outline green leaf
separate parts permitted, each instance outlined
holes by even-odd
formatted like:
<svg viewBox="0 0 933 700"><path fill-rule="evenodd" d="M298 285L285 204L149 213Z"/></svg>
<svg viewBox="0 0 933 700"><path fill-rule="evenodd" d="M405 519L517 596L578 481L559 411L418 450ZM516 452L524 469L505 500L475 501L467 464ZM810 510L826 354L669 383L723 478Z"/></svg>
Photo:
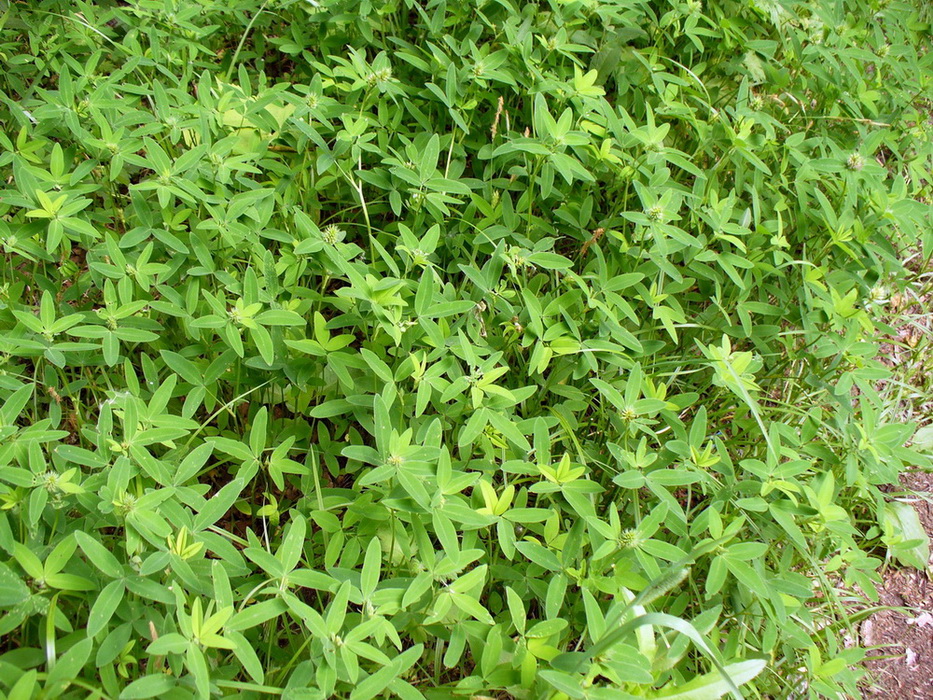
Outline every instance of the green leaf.
<svg viewBox="0 0 933 700"><path fill-rule="evenodd" d="M107 584L98 594L88 614L87 631L89 637L93 637L103 631L113 616L117 608L122 601L125 590L125 584L118 579Z"/></svg>
<svg viewBox="0 0 933 700"><path fill-rule="evenodd" d="M274 346L269 332L262 326L256 326L250 329L250 335L257 346L261 356L267 365L272 365L274 362Z"/></svg>
<svg viewBox="0 0 933 700"><path fill-rule="evenodd" d="M281 562L283 569L287 572L294 570L297 566L303 553L307 524L303 515L293 511L290 523L280 546L275 555Z"/></svg>
<svg viewBox="0 0 933 700"><path fill-rule="evenodd" d="M670 700L716 700L731 692L733 686L742 686L757 677L766 667L766 660L747 660L727 664L722 671L717 670L699 677L695 678L687 683L668 689L664 689L650 697L663 698ZM731 684L725 680L725 676L731 679Z"/></svg>
<svg viewBox="0 0 933 700"><path fill-rule="evenodd" d="M62 694L74 680L78 679L80 673L87 661L93 648L93 639L87 638L75 644L59 657L54 666L49 673L45 681L46 697L54 698Z"/></svg>
<svg viewBox="0 0 933 700"><path fill-rule="evenodd" d="M580 682L574 677L560 671L547 669L539 672L538 675L551 686L560 692L571 698L580 699L586 697Z"/></svg>
<svg viewBox="0 0 933 700"><path fill-rule="evenodd" d="M139 700L150 698L162 697L176 686L177 681L173 676L162 673L157 673L152 675L144 676L133 681L122 690L119 696L119 700Z"/></svg>
<svg viewBox="0 0 933 700"><path fill-rule="evenodd" d="M548 570L554 572L558 572L562 570L560 562L552 552L538 544L533 542L520 541L515 544L517 550L531 561Z"/></svg>
<svg viewBox="0 0 933 700"><path fill-rule="evenodd" d="M388 687L392 680L399 678L420 658L423 650L423 644L416 644L397 656L386 666L358 682L350 695L350 700L370 700Z"/></svg>
<svg viewBox="0 0 933 700"><path fill-rule="evenodd" d="M494 625L494 620L487 609L478 601L469 595L464 593L459 593L451 591L449 594L454 605L462 611L479 621L487 625Z"/></svg>
<svg viewBox="0 0 933 700"><path fill-rule="evenodd" d="M512 621L517 631L520 635L525 635L526 619L526 615L524 603L518 594L512 588L507 586L506 589L506 598Z"/></svg>
<svg viewBox="0 0 933 700"><path fill-rule="evenodd" d="M528 261L533 264L548 270L556 270L569 269L574 263L561 255L545 252L539 252L528 255Z"/></svg>
<svg viewBox="0 0 933 700"><path fill-rule="evenodd" d="M929 538L916 510L911 504L895 501L884 504L884 519L883 523L887 534L886 540L890 552L901 564L924 571L928 568L930 557L930 545Z"/></svg>
<svg viewBox="0 0 933 700"><path fill-rule="evenodd" d="M420 178L426 180L433 175L437 167L440 145L440 140L438 134L433 134L428 141L421 155L418 167Z"/></svg>
<svg viewBox="0 0 933 700"><path fill-rule="evenodd" d="M7 700L31 700L37 696L37 676L38 672L35 670L31 670L22 674L7 694Z"/></svg>
<svg viewBox="0 0 933 700"><path fill-rule="evenodd" d="M361 591L365 599L370 599L375 591L379 580L382 557L382 547L378 537L372 537L366 551L361 576Z"/></svg>
<svg viewBox="0 0 933 700"><path fill-rule="evenodd" d="M240 479L234 479L221 488L203 507L200 512L195 518L192 527L192 532L198 532L207 528L215 523L229 511L244 489L245 485Z"/></svg>
<svg viewBox="0 0 933 700"><path fill-rule="evenodd" d="M224 633L225 637L234 644L233 652L244 668L253 680L258 684L262 685L265 681L264 668L255 650L248 640L240 633L227 629Z"/></svg>
<svg viewBox="0 0 933 700"><path fill-rule="evenodd" d="M933 425L926 425L916 430L912 438L913 446L919 450L933 454Z"/></svg>
<svg viewBox="0 0 933 700"><path fill-rule="evenodd" d="M10 567L0 561L0 606L5 607L15 606L29 598L30 594L29 588L25 584L14 572Z"/></svg>
<svg viewBox="0 0 933 700"><path fill-rule="evenodd" d="M42 563L36 555L28 548L20 543L16 542L13 545L13 555L16 561L28 576L36 580L41 581L45 579L45 571Z"/></svg>
<svg viewBox="0 0 933 700"><path fill-rule="evenodd" d="M186 651L186 666L194 679L197 696L203 700L206 700L210 695L210 671L206 659L202 650L193 644L189 644Z"/></svg>
<svg viewBox="0 0 933 700"><path fill-rule="evenodd" d="M287 326L292 327L305 325L305 320L298 314L292 311L281 309L270 309L258 314L255 318L256 322L268 326Z"/></svg>
<svg viewBox="0 0 933 700"><path fill-rule="evenodd" d="M236 631L250 629L277 617L286 612L288 608L285 602L279 598L267 600L249 605L236 613L227 624L227 629Z"/></svg>
<svg viewBox="0 0 933 700"><path fill-rule="evenodd" d="M545 638L559 633L566 629L568 625L567 621L559 618L555 619L545 620L535 623L524 635L529 638Z"/></svg>

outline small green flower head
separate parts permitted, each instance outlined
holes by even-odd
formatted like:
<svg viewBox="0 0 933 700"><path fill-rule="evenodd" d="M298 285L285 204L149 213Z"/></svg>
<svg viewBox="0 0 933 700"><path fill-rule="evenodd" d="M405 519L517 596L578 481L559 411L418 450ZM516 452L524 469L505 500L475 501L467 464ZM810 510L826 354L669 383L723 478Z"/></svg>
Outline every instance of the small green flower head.
<svg viewBox="0 0 933 700"><path fill-rule="evenodd" d="M331 224L324 228L322 232L322 237L327 244L332 246L345 239L346 233L339 225Z"/></svg>
<svg viewBox="0 0 933 700"><path fill-rule="evenodd" d="M890 291L885 285L877 285L871 289L869 293L869 302L874 305L882 305L888 303L890 296Z"/></svg>

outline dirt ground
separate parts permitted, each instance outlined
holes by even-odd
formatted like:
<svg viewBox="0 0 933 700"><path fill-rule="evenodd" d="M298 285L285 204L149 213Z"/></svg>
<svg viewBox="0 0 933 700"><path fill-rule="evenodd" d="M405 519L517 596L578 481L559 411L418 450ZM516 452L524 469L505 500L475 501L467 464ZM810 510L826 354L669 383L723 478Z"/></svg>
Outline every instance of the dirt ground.
<svg viewBox="0 0 933 700"><path fill-rule="evenodd" d="M876 648L870 653L870 657L885 657L866 663L873 676L864 696L873 700L933 700L933 584L926 573L910 569L892 569L885 576L879 604L899 609L879 612L862 621L859 628L862 646ZM902 481L906 489L917 494L914 505L928 534L933 538L933 474L913 473L902 476Z"/></svg>

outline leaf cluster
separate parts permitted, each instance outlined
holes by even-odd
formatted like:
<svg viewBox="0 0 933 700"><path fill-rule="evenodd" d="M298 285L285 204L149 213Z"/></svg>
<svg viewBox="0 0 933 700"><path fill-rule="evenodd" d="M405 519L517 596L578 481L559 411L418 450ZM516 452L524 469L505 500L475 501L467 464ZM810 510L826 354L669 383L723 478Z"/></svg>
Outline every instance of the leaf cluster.
<svg viewBox="0 0 933 700"><path fill-rule="evenodd" d="M903 282L902 250L932 256L929 14L902 0L576 0L564 2L365 0L39 0L0 4L0 440L0 694L8 698L402 697L407 700L504 694L519 698L853 697L865 651L843 641L854 625L844 606L855 595L874 599L885 557L923 567L929 548L910 506L884 499L904 465L928 465L928 456L907 446L916 426L889 422L876 384L889 373L877 357L881 299Z"/></svg>

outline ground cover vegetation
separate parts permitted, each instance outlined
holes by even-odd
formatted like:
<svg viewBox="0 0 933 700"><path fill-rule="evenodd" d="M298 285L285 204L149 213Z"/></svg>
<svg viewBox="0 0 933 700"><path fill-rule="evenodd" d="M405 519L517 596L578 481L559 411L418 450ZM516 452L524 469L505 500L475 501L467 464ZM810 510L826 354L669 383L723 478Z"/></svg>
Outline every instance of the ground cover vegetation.
<svg viewBox="0 0 933 700"><path fill-rule="evenodd" d="M380 697L671 698L856 696L863 671L849 603L874 599L881 566L927 566L928 544L911 506L885 497L903 467L928 464L878 384L889 372L877 358L883 305L905 278L899 253L933 256L928 182L931 163L929 13L922 3L880 0L575 0L546 2L411 0L13 0L0 6L0 247L0 692L8 698Z"/></svg>

